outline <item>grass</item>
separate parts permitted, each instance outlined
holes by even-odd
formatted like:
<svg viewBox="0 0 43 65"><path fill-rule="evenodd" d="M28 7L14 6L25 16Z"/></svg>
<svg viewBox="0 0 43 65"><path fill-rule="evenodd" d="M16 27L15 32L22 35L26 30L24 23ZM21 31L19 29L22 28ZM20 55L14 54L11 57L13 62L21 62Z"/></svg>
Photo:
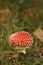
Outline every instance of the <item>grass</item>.
<svg viewBox="0 0 43 65"><path fill-rule="evenodd" d="M12 1L8 0L0 0L0 7L1 5L0 12L0 65L43 65L43 51L42 53L43 49L43 42L38 39L33 33L35 30L39 28L40 27L43 31L43 24L42 26L43 22L43 14L42 16L43 12L43 0L39 1L41 0L21 0L23 1L19 0L10 0ZM15 52L14 51L14 47L10 46L8 40L9 36L13 33L18 31L27 31L32 34L34 42L33 43L32 47L31 47L25 51L27 52L26 55L21 53L19 53L19 57L15 59L16 58L12 58L12 56ZM13 53L10 53L11 52Z"/></svg>

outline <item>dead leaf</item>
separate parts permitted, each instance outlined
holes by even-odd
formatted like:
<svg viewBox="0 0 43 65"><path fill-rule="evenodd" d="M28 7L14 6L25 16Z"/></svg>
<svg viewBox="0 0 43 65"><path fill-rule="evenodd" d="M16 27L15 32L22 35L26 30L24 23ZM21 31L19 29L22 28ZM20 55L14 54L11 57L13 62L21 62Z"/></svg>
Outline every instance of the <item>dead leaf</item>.
<svg viewBox="0 0 43 65"><path fill-rule="evenodd" d="M41 4L40 1L36 0L32 0L32 5L37 5L35 6L40 7Z"/></svg>
<svg viewBox="0 0 43 65"><path fill-rule="evenodd" d="M22 11L24 14L32 17L35 11L35 8L29 8L27 9L22 9Z"/></svg>
<svg viewBox="0 0 43 65"><path fill-rule="evenodd" d="M11 58L18 58L18 54L13 54L12 53Z"/></svg>
<svg viewBox="0 0 43 65"><path fill-rule="evenodd" d="M4 21L8 15L9 16L11 14L10 10L7 8L5 9L1 9L0 12L0 21Z"/></svg>
<svg viewBox="0 0 43 65"><path fill-rule="evenodd" d="M34 35L41 41L43 42L43 29L42 31L39 27L35 32L34 30Z"/></svg>

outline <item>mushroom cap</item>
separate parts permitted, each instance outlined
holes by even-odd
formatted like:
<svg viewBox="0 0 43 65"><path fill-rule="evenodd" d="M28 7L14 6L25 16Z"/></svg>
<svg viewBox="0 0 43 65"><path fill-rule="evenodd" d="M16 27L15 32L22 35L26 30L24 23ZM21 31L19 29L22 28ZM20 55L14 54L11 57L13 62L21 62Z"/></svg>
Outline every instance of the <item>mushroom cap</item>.
<svg viewBox="0 0 43 65"><path fill-rule="evenodd" d="M30 36L32 35L27 32L23 31L19 32L17 32L10 35L9 40L9 41L12 45L19 46L28 46L32 44L33 40L32 36Z"/></svg>

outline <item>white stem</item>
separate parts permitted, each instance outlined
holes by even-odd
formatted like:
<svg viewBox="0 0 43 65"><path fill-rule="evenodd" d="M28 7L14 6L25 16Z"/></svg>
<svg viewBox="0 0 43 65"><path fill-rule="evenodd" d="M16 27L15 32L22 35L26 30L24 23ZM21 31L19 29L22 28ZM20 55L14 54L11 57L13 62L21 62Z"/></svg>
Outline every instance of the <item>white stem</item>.
<svg viewBox="0 0 43 65"><path fill-rule="evenodd" d="M18 52L22 53L21 52L25 54L26 54L26 49L23 49Z"/></svg>

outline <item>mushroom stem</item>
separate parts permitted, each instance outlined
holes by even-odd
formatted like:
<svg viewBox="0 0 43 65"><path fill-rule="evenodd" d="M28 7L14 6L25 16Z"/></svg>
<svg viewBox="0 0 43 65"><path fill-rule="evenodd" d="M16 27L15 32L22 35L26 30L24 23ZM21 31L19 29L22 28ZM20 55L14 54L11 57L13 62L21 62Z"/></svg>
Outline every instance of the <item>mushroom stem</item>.
<svg viewBox="0 0 43 65"><path fill-rule="evenodd" d="M18 52L26 54L26 49L21 49L23 50L19 50Z"/></svg>

